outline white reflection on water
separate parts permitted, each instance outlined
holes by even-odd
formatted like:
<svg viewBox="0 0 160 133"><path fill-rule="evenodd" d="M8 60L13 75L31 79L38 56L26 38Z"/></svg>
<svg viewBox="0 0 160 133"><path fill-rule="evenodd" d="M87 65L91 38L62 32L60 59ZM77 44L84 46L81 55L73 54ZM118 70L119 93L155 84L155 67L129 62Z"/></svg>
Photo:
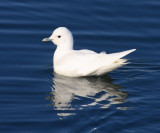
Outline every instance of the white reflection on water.
<svg viewBox="0 0 160 133"><path fill-rule="evenodd" d="M115 84L112 83L112 79L111 78L106 76L98 77L87 77L75 78L65 77L60 75L54 74L53 82L54 84L52 90L52 92L50 98L52 101L54 109L58 110L63 112L56 115L63 116L75 115L75 113L68 112L70 111L83 109L84 108L96 106L98 108L108 108L113 104L117 104L125 102L126 96L127 96L127 92L121 91L120 90L121 87L119 85ZM74 105L73 102L75 99L79 103L74 102Z"/></svg>

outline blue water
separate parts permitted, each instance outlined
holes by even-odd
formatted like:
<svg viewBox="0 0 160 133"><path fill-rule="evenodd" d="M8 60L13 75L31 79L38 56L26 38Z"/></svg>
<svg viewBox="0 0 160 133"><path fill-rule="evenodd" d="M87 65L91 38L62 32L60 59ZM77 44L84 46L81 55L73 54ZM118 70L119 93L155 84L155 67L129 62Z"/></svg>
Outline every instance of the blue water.
<svg viewBox="0 0 160 133"><path fill-rule="evenodd" d="M0 5L0 99L0 133L156 133L160 132L160 52L160 0L94 0L90 1L84 0L71 1L59 0L49 0L45 1L39 0L35 1L31 0L24 1L16 0L1 0ZM71 30L74 36L75 42L74 49L90 49L97 52L106 51L107 53L118 52L134 48L138 50L127 56L131 63L112 72L101 77L69 78L58 75L53 72L53 53L57 47L50 42L46 43L42 43L42 39L51 35L52 31L59 26L65 26Z"/></svg>

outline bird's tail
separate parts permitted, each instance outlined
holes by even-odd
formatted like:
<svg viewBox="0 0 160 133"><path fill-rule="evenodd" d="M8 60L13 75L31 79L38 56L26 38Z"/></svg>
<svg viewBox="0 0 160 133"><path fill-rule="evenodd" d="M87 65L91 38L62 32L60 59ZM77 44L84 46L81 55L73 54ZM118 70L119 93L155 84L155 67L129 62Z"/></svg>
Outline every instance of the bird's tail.
<svg viewBox="0 0 160 133"><path fill-rule="evenodd" d="M125 64L123 65L130 63L126 61L128 61L128 59L119 59L114 62L114 63L121 64Z"/></svg>
<svg viewBox="0 0 160 133"><path fill-rule="evenodd" d="M132 52L133 52L137 49L131 49L133 50L129 50L117 53L109 54L107 55L110 56L112 59L112 63L116 62L120 62L124 63L128 60L124 59L120 59L123 57L131 53Z"/></svg>

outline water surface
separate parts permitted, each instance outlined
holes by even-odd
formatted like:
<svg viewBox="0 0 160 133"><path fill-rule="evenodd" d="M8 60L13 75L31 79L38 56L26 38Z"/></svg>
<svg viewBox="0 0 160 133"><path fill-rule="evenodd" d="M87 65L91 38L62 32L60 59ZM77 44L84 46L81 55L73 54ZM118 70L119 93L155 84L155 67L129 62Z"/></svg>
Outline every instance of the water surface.
<svg viewBox="0 0 160 133"><path fill-rule="evenodd" d="M5 133L21 132L32 133L49 133L53 132L60 133L76 133L80 132L87 133L93 132L104 133L133 133L156 133L160 132L159 123L160 119L159 115L160 103L160 82L159 84L160 76L160 22L160 2L157 0L133 0L124 0L120 1L116 0L111 1L107 0L96 0L88 1L84 0L70 1L59 0L37 1L1 0L0 5L0 59L1 63L0 68L0 132ZM71 78L61 76L53 73L53 54L56 48L51 42L43 43L41 41L44 37L48 37L56 27L65 26L71 30L74 36L75 49L90 49L97 52L106 51L107 53L118 52L136 47L137 51L127 56L131 63L106 75L99 77Z"/></svg>

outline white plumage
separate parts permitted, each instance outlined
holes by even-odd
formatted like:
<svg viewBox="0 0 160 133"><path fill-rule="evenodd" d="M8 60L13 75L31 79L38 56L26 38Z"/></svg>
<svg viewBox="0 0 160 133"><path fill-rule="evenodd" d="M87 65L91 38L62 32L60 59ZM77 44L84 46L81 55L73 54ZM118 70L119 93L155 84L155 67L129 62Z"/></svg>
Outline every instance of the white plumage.
<svg viewBox="0 0 160 133"><path fill-rule="evenodd" d="M127 60L125 59L120 59L123 57L136 50L136 49L129 50L117 53L107 54L105 52L97 53L93 51L89 50L73 50L73 38L72 34L67 28L63 27L58 27L60 28L55 29L52 35L48 38L43 39L42 41L52 41L56 46L57 44L57 48L54 54L54 61L53 59L54 65L54 71L58 74L70 77L92 76L94 75L96 76L100 75L104 75L104 74L114 70L120 67L121 66L125 65Z"/></svg>

